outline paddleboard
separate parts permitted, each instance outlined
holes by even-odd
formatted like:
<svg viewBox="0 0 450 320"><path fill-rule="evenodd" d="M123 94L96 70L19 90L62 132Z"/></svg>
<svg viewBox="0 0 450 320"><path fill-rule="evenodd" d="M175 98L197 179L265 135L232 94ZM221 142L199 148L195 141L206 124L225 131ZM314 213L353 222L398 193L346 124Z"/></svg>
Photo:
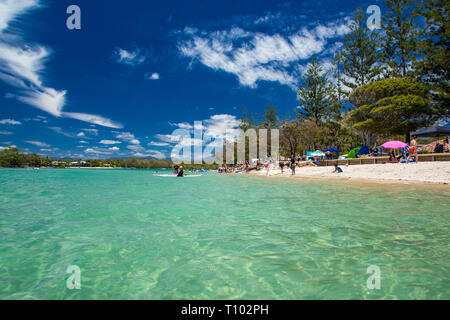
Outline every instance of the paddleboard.
<svg viewBox="0 0 450 320"><path fill-rule="evenodd" d="M154 176L165 177L177 177L177 175L169 174L157 174ZM201 175L185 175L182 177L199 177L203 175Z"/></svg>

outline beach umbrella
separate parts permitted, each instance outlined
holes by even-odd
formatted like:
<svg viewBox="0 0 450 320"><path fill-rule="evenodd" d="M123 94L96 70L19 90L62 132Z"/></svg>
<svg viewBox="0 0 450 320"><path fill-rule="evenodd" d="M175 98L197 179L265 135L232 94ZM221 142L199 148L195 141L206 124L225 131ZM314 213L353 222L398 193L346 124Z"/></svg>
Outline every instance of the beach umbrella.
<svg viewBox="0 0 450 320"><path fill-rule="evenodd" d="M399 141L388 141L382 145L383 148L388 149L402 149L408 146L406 143Z"/></svg>
<svg viewBox="0 0 450 320"><path fill-rule="evenodd" d="M431 127L425 128L423 128L411 133L412 136L423 137L432 137L436 136L449 135L450 133L450 128L436 125Z"/></svg>
<svg viewBox="0 0 450 320"><path fill-rule="evenodd" d="M330 152L342 152L342 151L336 148L332 147L333 148L329 148L323 151L325 151L325 152L329 151Z"/></svg>

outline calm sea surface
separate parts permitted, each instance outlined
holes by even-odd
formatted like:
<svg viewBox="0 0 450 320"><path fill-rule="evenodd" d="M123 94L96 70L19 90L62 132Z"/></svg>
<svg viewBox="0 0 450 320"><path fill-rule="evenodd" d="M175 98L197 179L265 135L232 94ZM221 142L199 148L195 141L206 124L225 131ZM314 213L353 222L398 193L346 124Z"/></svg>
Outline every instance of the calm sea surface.
<svg viewBox="0 0 450 320"><path fill-rule="evenodd" d="M155 176L156 171L148 170L44 169L39 170L0 169L0 299L425 299L450 299L449 199L450 188L412 185L368 185L271 179L209 173L197 178L176 178ZM66 285L68 277L67 267L77 265L81 271L81 289L69 290ZM367 268L373 264L381 270L381 288L372 290L367 288Z"/></svg>

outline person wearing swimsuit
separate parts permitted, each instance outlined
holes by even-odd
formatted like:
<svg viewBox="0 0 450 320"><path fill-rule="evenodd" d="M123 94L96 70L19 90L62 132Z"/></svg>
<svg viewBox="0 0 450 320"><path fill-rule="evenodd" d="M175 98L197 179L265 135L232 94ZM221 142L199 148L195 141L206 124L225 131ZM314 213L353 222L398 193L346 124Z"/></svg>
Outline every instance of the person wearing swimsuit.
<svg viewBox="0 0 450 320"><path fill-rule="evenodd" d="M409 149L409 155L406 161L408 164L411 157L412 156L414 156L414 159L417 164L418 162L418 157L417 140L417 136L413 136L413 141L412 139L410 143L411 145Z"/></svg>

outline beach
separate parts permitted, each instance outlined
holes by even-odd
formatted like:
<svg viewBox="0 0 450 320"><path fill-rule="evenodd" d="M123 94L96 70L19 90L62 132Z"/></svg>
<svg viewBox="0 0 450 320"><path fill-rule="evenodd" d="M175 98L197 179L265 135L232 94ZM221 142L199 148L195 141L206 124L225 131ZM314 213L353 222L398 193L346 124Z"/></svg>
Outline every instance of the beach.
<svg viewBox="0 0 450 320"><path fill-rule="evenodd" d="M311 166L297 167L294 179L309 178L335 180L347 180L393 183L422 183L445 184L450 184L450 162L420 162L417 164L404 164L398 163L355 165L346 166L340 165L344 173L333 173L335 167L331 166L317 167ZM280 168L274 168L269 171L268 177L291 177L291 169L285 169L282 176ZM259 171L251 171L251 175L267 176L267 169L262 169Z"/></svg>

